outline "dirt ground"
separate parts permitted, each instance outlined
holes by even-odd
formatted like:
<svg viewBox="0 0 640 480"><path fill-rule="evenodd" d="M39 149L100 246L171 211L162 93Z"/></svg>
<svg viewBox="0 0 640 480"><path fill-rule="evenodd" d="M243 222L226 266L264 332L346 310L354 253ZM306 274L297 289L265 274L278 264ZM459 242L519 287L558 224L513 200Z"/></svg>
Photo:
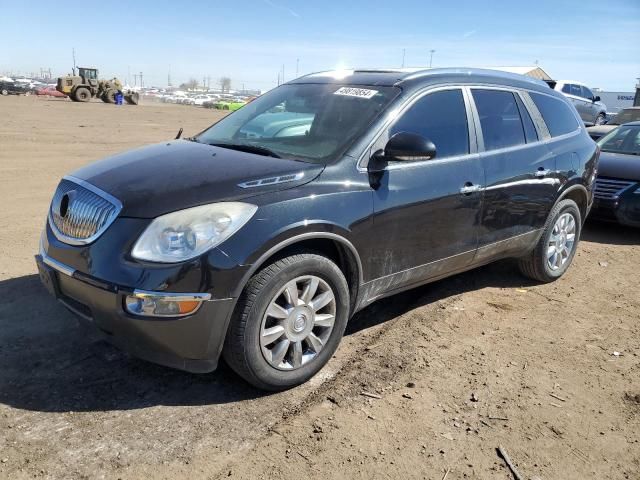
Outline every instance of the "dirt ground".
<svg viewBox="0 0 640 480"><path fill-rule="evenodd" d="M299 479L514 479L495 449L502 445L524 479L640 479L640 231L609 225L587 224L576 260L566 276L552 285L536 285L522 278L510 262L498 263L378 302L355 316L333 361L308 384L285 393L266 394L250 387L223 366L213 374L195 375L163 368L132 358L103 342L46 294L37 277L33 259L52 193L61 175L108 154L174 137L180 126L190 135L212 123L220 113L188 106L156 104L117 107L100 103L76 104L65 100L6 96L0 99L0 478L137 479Z"/></svg>

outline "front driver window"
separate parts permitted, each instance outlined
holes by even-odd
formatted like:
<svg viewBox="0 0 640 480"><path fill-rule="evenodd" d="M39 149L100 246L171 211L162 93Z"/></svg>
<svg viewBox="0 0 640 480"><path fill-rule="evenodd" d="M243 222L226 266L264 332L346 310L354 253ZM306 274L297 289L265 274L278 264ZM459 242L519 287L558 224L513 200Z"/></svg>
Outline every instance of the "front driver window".
<svg viewBox="0 0 640 480"><path fill-rule="evenodd" d="M469 142L467 116L463 95L461 89L453 89L440 91L428 94L416 101L395 123L389 131L389 137L400 132L416 133L433 142L436 147L437 159L461 155L469 153Z"/></svg>

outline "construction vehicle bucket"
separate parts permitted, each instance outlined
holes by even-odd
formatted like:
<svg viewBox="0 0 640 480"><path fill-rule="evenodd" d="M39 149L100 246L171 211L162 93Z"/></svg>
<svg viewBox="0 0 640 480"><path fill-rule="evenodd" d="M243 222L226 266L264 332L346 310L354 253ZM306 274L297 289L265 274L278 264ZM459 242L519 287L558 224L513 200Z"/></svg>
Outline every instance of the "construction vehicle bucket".
<svg viewBox="0 0 640 480"><path fill-rule="evenodd" d="M135 92L131 92L133 93L128 93L124 95L124 98L127 103L131 105L138 105L139 103L139 93Z"/></svg>

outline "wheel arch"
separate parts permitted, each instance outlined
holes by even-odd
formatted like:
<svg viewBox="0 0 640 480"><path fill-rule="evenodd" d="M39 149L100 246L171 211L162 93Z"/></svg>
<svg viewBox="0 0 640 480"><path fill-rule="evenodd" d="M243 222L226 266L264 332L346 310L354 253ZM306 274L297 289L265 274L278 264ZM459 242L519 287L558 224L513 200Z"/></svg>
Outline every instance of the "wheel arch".
<svg viewBox="0 0 640 480"><path fill-rule="evenodd" d="M580 184L575 184L562 191L555 203L556 204L565 199L571 199L577 204L580 211L582 224L584 224L589 208L589 193L585 186Z"/></svg>
<svg viewBox="0 0 640 480"><path fill-rule="evenodd" d="M233 298L238 298L253 275L263 267L282 257L303 251L315 253L325 256L336 263L345 276L349 287L350 297L350 312L353 313L357 304L359 289L363 282L363 272L361 259L354 245L344 237L338 234L330 232L305 232L290 237L278 243L262 253L245 273L233 293Z"/></svg>

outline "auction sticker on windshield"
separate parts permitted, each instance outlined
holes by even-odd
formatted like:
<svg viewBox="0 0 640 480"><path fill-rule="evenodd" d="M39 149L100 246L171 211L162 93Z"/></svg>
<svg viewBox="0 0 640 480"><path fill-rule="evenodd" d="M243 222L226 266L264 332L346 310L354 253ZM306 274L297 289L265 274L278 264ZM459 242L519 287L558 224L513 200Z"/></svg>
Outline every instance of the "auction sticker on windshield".
<svg viewBox="0 0 640 480"><path fill-rule="evenodd" d="M376 90L365 89L359 88L347 87L343 87L334 92L335 95L339 95L356 97L369 99L376 95L379 92Z"/></svg>

